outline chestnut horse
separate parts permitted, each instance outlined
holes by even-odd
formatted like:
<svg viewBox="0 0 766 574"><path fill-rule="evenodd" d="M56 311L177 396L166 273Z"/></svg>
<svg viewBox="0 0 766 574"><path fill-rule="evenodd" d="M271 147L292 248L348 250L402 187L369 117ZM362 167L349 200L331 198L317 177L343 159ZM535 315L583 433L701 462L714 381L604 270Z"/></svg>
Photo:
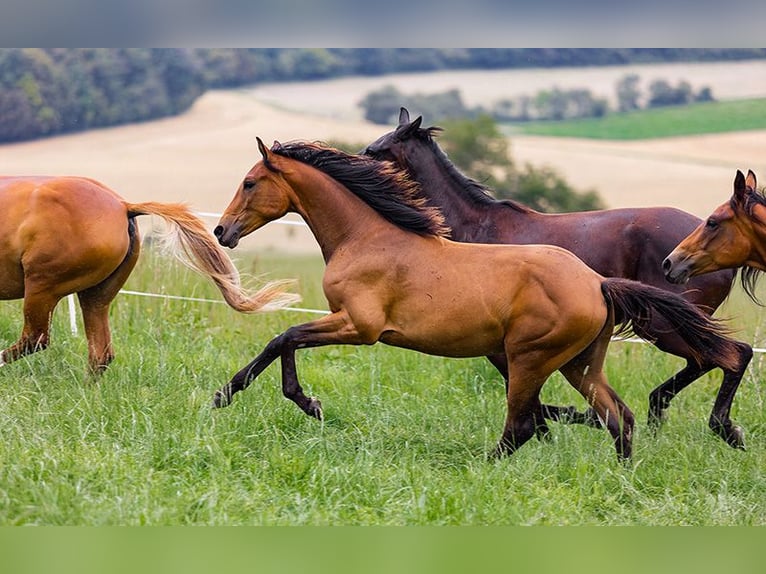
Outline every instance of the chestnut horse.
<svg viewBox="0 0 766 574"><path fill-rule="evenodd" d="M88 344L90 369L95 373L101 373L114 358L108 316L110 304L131 273L139 257L140 239L136 216L150 214L159 216L172 225L169 244L180 258L201 273L211 278L232 308L242 312L254 312L268 305L280 306L293 299L283 293L283 286L275 282L250 295L243 291L235 266L201 221L183 205L152 202L130 204L99 182L81 177L0 177L0 300L23 298L24 325L19 341L0 352L0 366L47 347L49 343L51 315L59 300L70 294L78 293Z"/></svg>
<svg viewBox="0 0 766 574"><path fill-rule="evenodd" d="M393 161L420 183L422 196L432 205L441 209L456 241L478 243L553 244L571 251L597 272L608 277L623 277L678 293L707 313L712 314L726 298L732 286L735 271L724 271L694 280L683 288L668 284L663 277L662 260L681 239L699 224L699 218L679 210L665 207L614 209L584 212L552 214L537 212L515 201L494 199L487 188L461 173L432 138L441 128L421 128L421 116L411 122L407 110L401 107L398 127L368 146L364 153L378 159ZM744 372L752 357L752 347L739 342L737 362L729 367L716 363L712 355L697 361L687 341L660 317L653 317L641 335L662 350L685 359L685 367L653 390L649 397L648 423L655 427L664 419L666 410L676 394L707 372L717 367L723 368L723 380L709 420L709 427L732 447L743 447L743 431L730 420L731 405ZM577 413L573 407L565 408L545 405L547 417L599 426L591 409L584 414ZM489 357L502 372L505 359Z"/></svg>
<svg viewBox="0 0 766 574"><path fill-rule="evenodd" d="M737 346L722 334L722 327L679 296L623 279L604 279L565 249L552 246L483 245L453 242L443 236L448 232L438 211L415 198L416 184L391 164L308 143L277 144L270 150L257 140L262 159L245 176L214 232L222 245L235 248L241 238L289 212L300 213L317 239L326 264L323 286L331 314L291 328L270 341L263 351L214 395L213 406L225 406L275 359L281 358L283 394L310 416L322 418L321 402L304 394L296 374L295 349L335 344L371 345L377 342L439 356L470 357L504 354L508 358L507 417L495 454L510 454L536 434L543 438L548 432L538 395L546 379L557 369L590 403L611 434L619 457L626 458L631 454L633 415L607 381L602 367L615 324L623 329L632 324L642 333L653 315L660 314L687 339L699 358L710 355L726 367L737 363Z"/></svg>
<svg viewBox="0 0 766 574"><path fill-rule="evenodd" d="M766 198L763 193L758 191L755 172L748 170L747 176L738 170L733 185L733 194L729 201L717 207L709 217L685 238L664 260L663 267L668 280L677 284L686 284L691 278L723 269L733 269L742 267L742 282L746 292L754 302L760 304L755 292L755 284L762 271L766 270Z"/></svg>

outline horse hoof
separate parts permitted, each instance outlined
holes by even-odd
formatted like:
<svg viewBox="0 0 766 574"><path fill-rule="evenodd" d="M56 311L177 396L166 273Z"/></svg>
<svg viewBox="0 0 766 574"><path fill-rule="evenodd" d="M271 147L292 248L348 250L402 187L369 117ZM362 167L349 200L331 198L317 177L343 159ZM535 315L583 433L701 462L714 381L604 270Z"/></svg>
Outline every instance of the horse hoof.
<svg viewBox="0 0 766 574"><path fill-rule="evenodd" d="M647 423L649 429L656 432L663 424L666 420L666 416L664 411L660 411L656 412L650 410L648 414Z"/></svg>
<svg viewBox="0 0 766 574"><path fill-rule="evenodd" d="M726 442L732 447L736 449L742 450L746 450L744 438L744 433L743 429L739 426L733 425L729 430L725 438Z"/></svg>
<svg viewBox="0 0 766 574"><path fill-rule="evenodd" d="M225 407L229 405L231 401L220 391L216 391L211 406L214 408L221 408Z"/></svg>
<svg viewBox="0 0 766 574"><path fill-rule="evenodd" d="M323 413L321 403L318 399L314 397L310 397L308 406L306 410L307 414L319 420L323 420Z"/></svg>
<svg viewBox="0 0 766 574"><path fill-rule="evenodd" d="M493 462L499 460L505 455L505 453L498 444L494 449L487 454L487 462Z"/></svg>
<svg viewBox="0 0 766 574"><path fill-rule="evenodd" d="M515 447L511 443L501 439L494 448L488 456L488 460L498 460L511 455L515 451Z"/></svg>

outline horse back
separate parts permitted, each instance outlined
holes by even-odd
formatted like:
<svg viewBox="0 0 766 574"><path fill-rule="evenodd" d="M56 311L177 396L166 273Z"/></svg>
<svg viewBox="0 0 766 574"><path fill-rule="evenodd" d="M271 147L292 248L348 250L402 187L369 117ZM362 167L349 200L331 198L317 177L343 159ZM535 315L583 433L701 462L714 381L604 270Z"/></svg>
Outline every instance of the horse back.
<svg viewBox="0 0 766 574"><path fill-rule="evenodd" d="M685 297L694 303L714 309L727 297L736 273L732 270L725 270L693 278L687 285L673 285L665 279L662 269L662 262L675 247L702 222L700 218L678 209L669 207L652 207L648 208L627 208L557 214L534 213L523 217L515 216L516 220L523 219L525 223L505 226L502 241L510 243L549 243L571 251L590 267L605 277L619 277L634 280L670 291L685 293Z"/></svg>
<svg viewBox="0 0 766 574"><path fill-rule="evenodd" d="M127 213L123 201L117 194L94 180L76 177L29 176L17 177L0 177L0 284L0 297L5 298L18 298L23 291L24 279L31 273L43 273L54 274L80 268L114 268L124 257L129 245Z"/></svg>

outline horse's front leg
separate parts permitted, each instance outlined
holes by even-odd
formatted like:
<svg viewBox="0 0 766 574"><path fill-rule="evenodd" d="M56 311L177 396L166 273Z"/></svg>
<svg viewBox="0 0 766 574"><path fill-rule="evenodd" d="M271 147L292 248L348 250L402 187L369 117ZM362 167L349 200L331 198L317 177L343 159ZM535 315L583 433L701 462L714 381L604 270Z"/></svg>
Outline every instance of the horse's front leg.
<svg viewBox="0 0 766 574"><path fill-rule="evenodd" d="M354 345L374 343L376 339L362 337L344 310L332 314L315 321L292 327L271 341L258 357L235 375L229 383L217 392L214 398L214 406L224 406L230 403L232 395L247 387L278 355L281 359L282 371L282 388L284 396L297 404L305 413L319 419L323 418L320 400L305 395L298 379L295 362L295 351L300 348L318 347L333 344L349 344Z"/></svg>
<svg viewBox="0 0 766 574"><path fill-rule="evenodd" d="M281 353L284 336L284 332L270 341L265 348L252 362L235 374L229 382L220 389L216 391L213 400L213 407L217 408L227 406L230 404L234 394L247 388L253 380L275 360Z"/></svg>
<svg viewBox="0 0 766 574"><path fill-rule="evenodd" d="M316 397L308 397L305 395L298 379L295 361L295 351L297 347L294 343L292 344L285 344L283 352L281 356L282 376L282 387L283 395L294 402L308 415L321 420L323 417L321 403ZM290 330L284 334L290 333Z"/></svg>

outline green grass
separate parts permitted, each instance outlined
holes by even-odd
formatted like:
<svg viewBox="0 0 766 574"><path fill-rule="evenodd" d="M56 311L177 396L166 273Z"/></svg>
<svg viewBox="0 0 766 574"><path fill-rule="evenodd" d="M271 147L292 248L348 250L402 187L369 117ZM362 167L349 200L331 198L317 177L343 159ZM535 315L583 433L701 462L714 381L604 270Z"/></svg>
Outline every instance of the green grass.
<svg viewBox="0 0 766 574"><path fill-rule="evenodd" d="M734 404L733 417L746 428L748 451L733 451L708 431L706 422L720 378L712 373L682 393L671 406L668 422L655 437L644 423L648 391L680 366L680 361L644 344L613 343L608 362L608 377L637 415L634 461L628 468L618 463L607 432L553 423L551 442L530 441L512 457L491 463L485 459L500 434L504 417L503 384L485 360L448 360L388 347L331 347L298 351L298 371L306 392L322 398L326 421L311 420L281 395L277 362L224 410L209 408L212 393L258 353L273 335L314 315L286 312L244 316L220 304L160 300L121 295L111 310L117 360L98 383L85 380L86 346L83 335L70 336L65 305L54 316L52 348L0 369L4 400L0 406L0 525L374 524L391 525L476 524L641 524L750 525L766 523L766 457L761 355L757 355ZM126 289L220 299L215 290L203 280L146 250ZM239 260L240 269L276 277L299 276L304 308L325 308L320 286L321 259L261 257L257 261ZM743 338L759 343L763 312L737 294L724 310L744 325ZM1 302L0 341L14 341L21 326L20 302ZM583 400L555 375L544 389L544 400L583 406Z"/></svg>
<svg viewBox="0 0 766 574"><path fill-rule="evenodd" d="M628 113L614 113L601 118L574 120L502 124L502 130L510 135L521 134L617 140L629 140L694 135L756 129L766 129L766 99L755 99L702 103L683 106L656 108Z"/></svg>

